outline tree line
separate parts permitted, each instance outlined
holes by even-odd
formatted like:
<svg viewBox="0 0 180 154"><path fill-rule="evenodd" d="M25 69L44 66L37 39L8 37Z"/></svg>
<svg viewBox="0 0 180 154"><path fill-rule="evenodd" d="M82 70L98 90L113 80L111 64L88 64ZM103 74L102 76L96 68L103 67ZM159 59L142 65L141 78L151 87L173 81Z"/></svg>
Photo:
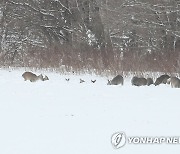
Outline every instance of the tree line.
<svg viewBox="0 0 180 154"><path fill-rule="evenodd" d="M179 63L180 35L180 0L118 0L31 0L0 0L0 53L1 65L6 65L42 67L58 67L63 65L69 69L73 67L79 69L85 68L96 69L108 69L132 71L137 70L160 71L178 71Z"/></svg>

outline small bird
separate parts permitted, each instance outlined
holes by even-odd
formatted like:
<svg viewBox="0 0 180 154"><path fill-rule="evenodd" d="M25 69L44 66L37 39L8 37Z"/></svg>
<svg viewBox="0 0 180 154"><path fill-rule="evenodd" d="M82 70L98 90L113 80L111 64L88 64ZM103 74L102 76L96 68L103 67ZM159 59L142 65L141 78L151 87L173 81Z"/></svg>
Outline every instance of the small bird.
<svg viewBox="0 0 180 154"><path fill-rule="evenodd" d="M95 83L97 81L95 80L91 80L92 83Z"/></svg>
<svg viewBox="0 0 180 154"><path fill-rule="evenodd" d="M84 80L80 79L80 83L86 82Z"/></svg>
<svg viewBox="0 0 180 154"><path fill-rule="evenodd" d="M67 81L71 80L69 78L65 78L66 82Z"/></svg>

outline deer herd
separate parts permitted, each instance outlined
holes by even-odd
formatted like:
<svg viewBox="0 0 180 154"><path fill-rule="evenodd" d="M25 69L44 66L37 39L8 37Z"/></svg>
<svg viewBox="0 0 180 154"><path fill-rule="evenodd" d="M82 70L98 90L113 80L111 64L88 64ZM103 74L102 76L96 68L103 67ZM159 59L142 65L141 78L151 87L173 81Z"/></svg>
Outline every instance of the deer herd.
<svg viewBox="0 0 180 154"><path fill-rule="evenodd" d="M131 84L134 86L139 86L137 87L144 86L156 85L155 86L162 84L170 84L172 88L180 88L180 80L179 78L170 76L166 74L165 74L163 75L162 75L155 80L155 82L154 83L153 78L147 78L134 76L131 80ZM39 80L44 81L49 80L49 79L46 75L44 76L41 74L37 76L37 75L31 72L26 72L22 74L23 79L24 77L24 81L30 80L28 81L32 82L35 82ZM108 85L122 85L124 84L124 80L123 76L119 75L116 75L112 80L108 80L107 86ZM80 79L80 83L84 83L85 81L86 80ZM65 78L65 79L67 82L70 81L70 78ZM95 80L91 80L92 83L94 83L97 81Z"/></svg>

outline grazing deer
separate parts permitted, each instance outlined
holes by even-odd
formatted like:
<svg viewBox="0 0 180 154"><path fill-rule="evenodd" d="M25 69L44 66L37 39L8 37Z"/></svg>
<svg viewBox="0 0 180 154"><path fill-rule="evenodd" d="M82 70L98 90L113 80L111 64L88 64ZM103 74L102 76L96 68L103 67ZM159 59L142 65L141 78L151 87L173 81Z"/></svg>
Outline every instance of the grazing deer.
<svg viewBox="0 0 180 154"><path fill-rule="evenodd" d="M172 77L168 79L168 83L170 83L172 88L180 88L180 79L176 77Z"/></svg>
<svg viewBox="0 0 180 154"><path fill-rule="evenodd" d="M136 77L133 77L131 81L132 85L137 86L143 86L147 85L147 80L146 79L142 77L141 78L134 76Z"/></svg>
<svg viewBox="0 0 180 154"><path fill-rule="evenodd" d="M137 86L137 82L139 78L135 76L131 79L131 84Z"/></svg>
<svg viewBox="0 0 180 154"><path fill-rule="evenodd" d="M157 78L154 84L156 86L162 84L166 84L168 79L170 78L170 76L165 74L166 75L161 75L161 76Z"/></svg>
<svg viewBox="0 0 180 154"><path fill-rule="evenodd" d="M86 82L84 80L80 79L80 83Z"/></svg>
<svg viewBox="0 0 180 154"><path fill-rule="evenodd" d="M92 83L95 83L97 81L95 80L91 80Z"/></svg>
<svg viewBox="0 0 180 154"><path fill-rule="evenodd" d="M153 84L154 83L152 78L147 78L147 86L149 86Z"/></svg>
<svg viewBox="0 0 180 154"><path fill-rule="evenodd" d="M108 80L107 86L108 85L119 85L119 84L123 85L124 84L124 80L122 76L121 75L117 75L117 76L112 79L113 80Z"/></svg>
<svg viewBox="0 0 180 154"><path fill-rule="evenodd" d="M35 82L39 80L44 81L42 74L41 74L38 76L35 74L31 72L26 72L22 74L22 78L23 77L25 81L28 80L32 82Z"/></svg>

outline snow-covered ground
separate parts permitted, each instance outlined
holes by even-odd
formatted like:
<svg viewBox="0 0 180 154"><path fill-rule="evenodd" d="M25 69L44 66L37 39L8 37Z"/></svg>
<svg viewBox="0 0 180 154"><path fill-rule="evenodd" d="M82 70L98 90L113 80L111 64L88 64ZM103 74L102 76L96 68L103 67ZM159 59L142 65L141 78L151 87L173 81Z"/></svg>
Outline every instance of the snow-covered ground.
<svg viewBox="0 0 180 154"><path fill-rule="evenodd" d="M124 86L108 86L106 77L101 77L86 75L79 76L75 75L61 75L57 73L45 73L51 80L43 82L41 81L35 83L25 82L21 76L24 71L20 70L9 71L7 70L0 70L0 154L121 154L119 153L128 154L180 154L180 144L176 145L162 144L135 145L128 144L119 149L114 149L111 144L111 135L116 132L121 131L125 132L127 136L180 136L180 89L172 89L167 85L144 87L131 87L129 79L126 79ZM87 82L80 84L79 82L80 77ZM92 79L98 80L94 84L89 81ZM65 81L65 78L70 78L69 82Z"/></svg>

